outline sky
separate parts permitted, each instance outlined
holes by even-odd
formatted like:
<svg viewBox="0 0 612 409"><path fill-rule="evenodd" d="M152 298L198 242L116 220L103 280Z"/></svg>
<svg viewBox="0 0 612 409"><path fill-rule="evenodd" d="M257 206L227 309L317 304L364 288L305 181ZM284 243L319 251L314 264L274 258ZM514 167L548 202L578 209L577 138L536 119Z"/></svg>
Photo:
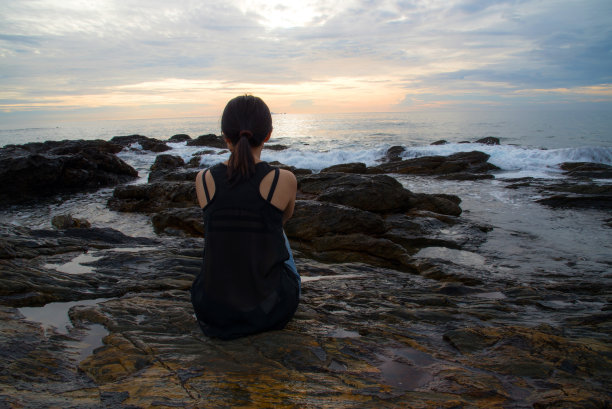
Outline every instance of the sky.
<svg viewBox="0 0 612 409"><path fill-rule="evenodd" d="M422 110L551 109L603 109L612 111L612 0L300 0L92 0L5 0L0 3L0 122L12 125L40 121L194 117L220 114L226 102L234 96L247 93L261 96L274 112L305 113L356 112L388 112Z"/></svg>

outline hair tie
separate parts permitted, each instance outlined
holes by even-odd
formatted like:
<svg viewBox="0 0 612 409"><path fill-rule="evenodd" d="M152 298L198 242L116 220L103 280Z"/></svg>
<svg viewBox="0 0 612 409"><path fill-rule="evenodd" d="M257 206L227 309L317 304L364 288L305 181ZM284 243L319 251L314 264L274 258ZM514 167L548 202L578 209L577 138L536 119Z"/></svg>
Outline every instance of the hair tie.
<svg viewBox="0 0 612 409"><path fill-rule="evenodd" d="M243 136L247 138L247 139L251 139L253 137L253 133L251 131L247 130L241 130L239 133L239 137L243 137Z"/></svg>

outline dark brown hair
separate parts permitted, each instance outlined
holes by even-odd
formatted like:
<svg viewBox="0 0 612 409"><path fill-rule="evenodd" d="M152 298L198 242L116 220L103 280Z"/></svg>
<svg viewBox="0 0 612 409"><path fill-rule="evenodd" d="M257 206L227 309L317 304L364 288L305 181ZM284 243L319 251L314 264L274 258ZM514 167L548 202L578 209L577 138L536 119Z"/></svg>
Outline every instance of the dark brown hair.
<svg viewBox="0 0 612 409"><path fill-rule="evenodd" d="M229 139L233 146L233 150L228 161L228 179L232 182L237 182L248 179L255 173L255 164L250 147L259 147L272 130L272 120L269 108L261 98L250 95L243 95L232 99L227 104L223 112L221 120L221 129L224 136Z"/></svg>

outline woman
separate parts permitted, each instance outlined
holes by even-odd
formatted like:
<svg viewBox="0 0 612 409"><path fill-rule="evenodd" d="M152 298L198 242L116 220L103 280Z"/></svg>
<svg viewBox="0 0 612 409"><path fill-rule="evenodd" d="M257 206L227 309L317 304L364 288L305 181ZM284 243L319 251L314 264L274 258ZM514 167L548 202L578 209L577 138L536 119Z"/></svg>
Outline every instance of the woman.
<svg viewBox="0 0 612 409"><path fill-rule="evenodd" d="M191 288L191 299L201 329L207 336L230 339L264 331L283 328L292 317L298 305L301 283L283 227L284 222L293 215L297 186L296 178L291 172L273 167L260 159L263 144L269 140L272 132L272 118L267 105L258 97L246 95L237 97L229 101L223 112L221 123L222 132L231 154L229 160L198 173L196 180L197 197L204 214L205 234L205 245L202 269Z"/></svg>

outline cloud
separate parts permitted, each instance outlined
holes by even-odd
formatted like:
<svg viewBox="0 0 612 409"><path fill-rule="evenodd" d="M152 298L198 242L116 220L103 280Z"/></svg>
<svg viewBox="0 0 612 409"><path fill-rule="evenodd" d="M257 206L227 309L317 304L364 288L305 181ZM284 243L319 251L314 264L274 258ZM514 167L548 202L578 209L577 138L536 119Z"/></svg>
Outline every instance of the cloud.
<svg viewBox="0 0 612 409"><path fill-rule="evenodd" d="M97 109L119 106L128 114L130 107L177 107L174 116L180 116L200 102L204 111L224 102L231 94L249 92L268 95L280 111L298 110L314 111L388 110L452 105L456 102L510 104L520 98L521 103L546 100L553 89L584 90L612 83L612 32L608 18L612 13L612 3L607 0L592 0L581 4L568 0L516 1L436 0L430 1L392 0L329 0L283 1L244 0L208 1L114 0L87 2L72 0L35 0L26 2L2 2L0 12L0 109L8 111L52 109L58 111L76 106ZM565 98L608 98L608 94L594 95L579 91L564 93Z"/></svg>

